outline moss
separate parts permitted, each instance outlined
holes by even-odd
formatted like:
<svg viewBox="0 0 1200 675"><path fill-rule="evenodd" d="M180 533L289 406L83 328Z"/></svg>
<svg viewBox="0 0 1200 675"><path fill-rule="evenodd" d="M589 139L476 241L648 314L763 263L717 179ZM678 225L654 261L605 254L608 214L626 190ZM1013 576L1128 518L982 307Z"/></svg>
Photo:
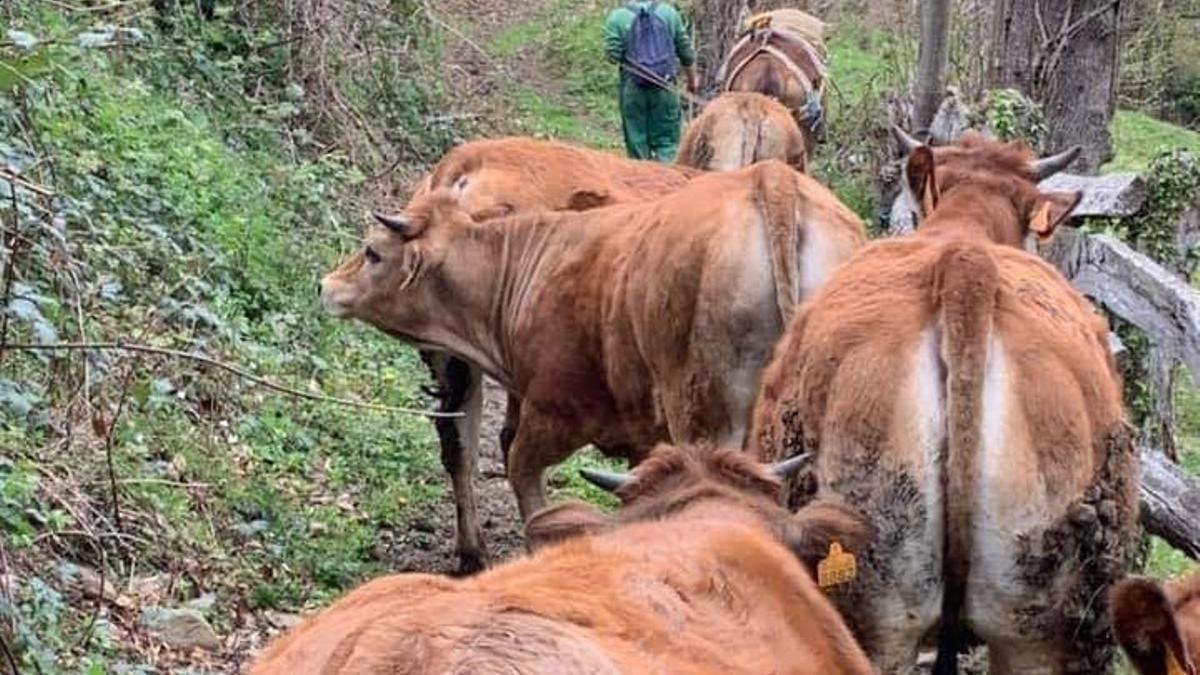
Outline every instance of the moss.
<svg viewBox="0 0 1200 675"><path fill-rule="evenodd" d="M1140 214L1127 222L1128 240L1139 250L1186 277L1190 277L1196 263L1196 252L1192 249L1180 250L1177 241L1177 223L1186 210L1195 206L1200 185L1200 161L1190 150L1176 149L1161 154L1152 161L1145 176L1148 188L1147 200Z"/></svg>
<svg viewBox="0 0 1200 675"><path fill-rule="evenodd" d="M1039 151L1043 149L1048 130L1047 124L1041 107L1015 89L997 89L989 92L976 122L984 124L1003 140L1022 140Z"/></svg>

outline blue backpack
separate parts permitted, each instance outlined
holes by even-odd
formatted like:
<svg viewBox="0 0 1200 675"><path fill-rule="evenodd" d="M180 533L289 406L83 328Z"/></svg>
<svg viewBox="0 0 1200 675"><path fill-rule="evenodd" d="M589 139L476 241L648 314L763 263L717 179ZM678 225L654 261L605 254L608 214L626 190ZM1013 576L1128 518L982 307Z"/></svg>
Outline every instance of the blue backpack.
<svg viewBox="0 0 1200 675"><path fill-rule="evenodd" d="M644 71L653 75L662 82L672 82L676 75L676 60L673 37L668 25L654 10L658 3L655 1L643 6L632 1L627 7L636 14L627 39L625 58L635 67L631 74L637 83L643 86L654 86L655 84L650 78L639 75L637 71Z"/></svg>

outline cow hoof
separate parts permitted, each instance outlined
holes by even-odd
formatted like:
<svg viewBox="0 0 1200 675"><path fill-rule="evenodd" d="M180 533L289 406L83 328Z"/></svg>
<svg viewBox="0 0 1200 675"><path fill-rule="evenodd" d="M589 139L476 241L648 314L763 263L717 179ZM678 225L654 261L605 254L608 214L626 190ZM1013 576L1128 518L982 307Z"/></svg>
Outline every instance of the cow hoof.
<svg viewBox="0 0 1200 675"><path fill-rule="evenodd" d="M475 551L459 553L459 564L456 576L471 576L487 568L487 559L484 553Z"/></svg>

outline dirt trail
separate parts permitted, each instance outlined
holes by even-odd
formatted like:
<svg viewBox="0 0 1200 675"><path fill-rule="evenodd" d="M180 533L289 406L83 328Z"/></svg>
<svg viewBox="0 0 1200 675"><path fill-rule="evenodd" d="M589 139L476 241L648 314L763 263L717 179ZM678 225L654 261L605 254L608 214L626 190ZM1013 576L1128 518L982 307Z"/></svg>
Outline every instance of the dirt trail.
<svg viewBox="0 0 1200 675"><path fill-rule="evenodd" d="M493 563L524 553L524 535L514 496L506 478L498 438L505 416L506 396L504 390L492 381L485 380L484 418L481 428L480 473L474 480L485 545ZM444 494L433 507L425 507L407 523L407 531L401 532L389 548L396 572L455 573L459 561L454 551L455 529L455 509L447 475Z"/></svg>

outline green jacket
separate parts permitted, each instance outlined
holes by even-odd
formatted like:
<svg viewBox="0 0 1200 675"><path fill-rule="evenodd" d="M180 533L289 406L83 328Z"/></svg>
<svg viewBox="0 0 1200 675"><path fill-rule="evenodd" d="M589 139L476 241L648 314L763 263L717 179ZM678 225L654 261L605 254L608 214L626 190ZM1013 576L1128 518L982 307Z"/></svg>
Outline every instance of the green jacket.
<svg viewBox="0 0 1200 675"><path fill-rule="evenodd" d="M632 26L635 16L634 12L627 4L610 11L603 27L603 34L605 54L609 61L619 64L624 58L628 34ZM682 67L691 67L695 60L695 53L691 38L684 26L683 20L676 8L669 3L660 1L654 8L655 13L665 21L673 36L676 55ZM633 4L645 7L651 3L647 0L639 0Z"/></svg>

